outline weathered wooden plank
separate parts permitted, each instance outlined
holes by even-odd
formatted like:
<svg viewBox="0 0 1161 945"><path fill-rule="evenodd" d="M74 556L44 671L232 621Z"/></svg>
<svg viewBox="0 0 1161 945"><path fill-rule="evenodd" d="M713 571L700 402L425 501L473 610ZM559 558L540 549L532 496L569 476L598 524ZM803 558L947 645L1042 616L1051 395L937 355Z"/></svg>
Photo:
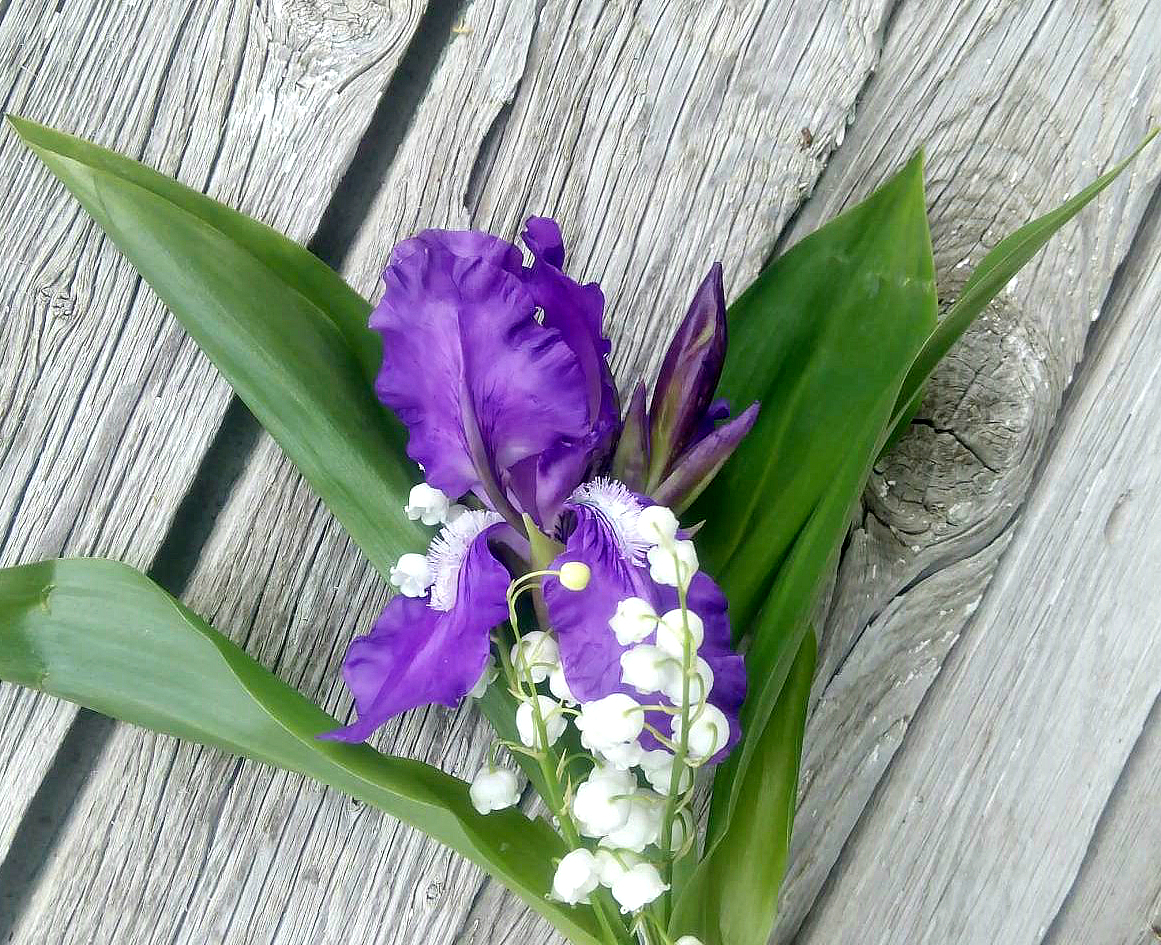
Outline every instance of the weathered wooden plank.
<svg viewBox="0 0 1161 945"><path fill-rule="evenodd" d="M66 4L51 0L16 0L0 9L0 72L5 90L4 108L70 130L142 159L303 239L310 236L423 9L420 2L352 9L303 3L255 5L217 0L139 4L105 0ZM148 566L162 540L228 400L229 389L69 196L6 129L0 140L0 163L8 170L0 195L7 246L0 267L0 348L0 559L7 564L62 554L100 554ZM73 714L72 707L0 685L0 857L5 849Z"/></svg>
<svg viewBox="0 0 1161 945"><path fill-rule="evenodd" d="M688 3L631 11L594 2L543 5L480 3L471 5L354 251L349 271L356 286L373 292L387 248L398 238L426 224L479 225L512 235L528 212L551 212L561 219L573 250L569 269L605 283L623 378L633 363L648 363L713 258L723 257L737 285L754 272L842 127L863 80L875 64L884 6L838 5L820 12L811 4L768 10L755 3L713 11ZM493 941L507 935L552 935L488 886L481 894L479 873L418 836L296 780L129 730L118 734L67 832L16 941L33 942L77 912L74 928L131 934L135 941L445 941L457 937ZM382 587L273 447L265 446L228 510L187 597L251 650L325 704L347 710L335 673L343 648L383 601ZM469 735L472 713L417 712L389 729L379 744L440 762L458 774L471 774L485 740ZM817 151L803 150L800 130L808 121L815 130ZM762 208L758 225L741 222L756 207ZM100 835L90 825L113 822L114 828Z"/></svg>
<svg viewBox="0 0 1161 945"><path fill-rule="evenodd" d="M1150 239L1134 249L1135 265L1110 300L1095 355L1084 363L1010 547L976 616L930 694L883 784L854 833L800 941L841 940L856 916L860 936L875 942L955 941L1041 942L1081 863L1097 820L1135 742L1149 753L1153 733L1138 738L1161 689L1161 601L1156 594L1161 488L1161 426L1156 398L1161 331L1155 317L1161 286L1156 215ZM1110 813L1124 842L1115 852L1102 843L1093 853L1106 867L1091 880L1089 900L1066 912L1051 941L1133 942L1147 920L1141 911L1119 912L1118 904L1144 904L1157 889L1156 846L1147 834L1127 834L1116 802ZM1156 837L1156 799L1136 793L1157 775L1154 754L1125 776L1134 787L1120 799L1147 805ZM1110 885L1121 890L1107 901L1099 891Z"/></svg>
<svg viewBox="0 0 1161 945"><path fill-rule="evenodd" d="M792 939L974 608L1010 539L1009 529L1030 488L1063 392L1081 355L1084 339L1150 196L1149 156L1141 168L1056 240L1009 288L941 367L911 434L877 467L844 557L824 633L813 715L807 735L793 855L775 940ZM953 14L929 5L904 4L895 17L880 69L868 88L847 138L789 238L806 233L901 162L917 145L926 146L930 213L941 290L950 298L989 246L1029 218L1055 205L1139 141L1161 103L1151 79L1161 61L1145 25L1152 2L1116 3L1102 7L1060 2L1016 5L985 2L960 5ZM893 940L880 928L870 940Z"/></svg>

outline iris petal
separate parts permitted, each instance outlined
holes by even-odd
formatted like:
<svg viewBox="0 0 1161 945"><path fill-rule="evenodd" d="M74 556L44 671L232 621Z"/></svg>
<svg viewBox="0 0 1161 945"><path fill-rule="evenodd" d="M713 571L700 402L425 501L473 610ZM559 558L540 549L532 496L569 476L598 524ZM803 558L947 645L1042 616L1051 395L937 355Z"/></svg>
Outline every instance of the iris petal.
<svg viewBox="0 0 1161 945"><path fill-rule="evenodd" d="M380 400L394 410L409 431L408 454L424 467L427 481L453 497L474 490L486 504L514 518L501 481L506 470L564 440L582 440L591 432L585 377L577 357L558 331L535 321L536 304L518 275L519 252L508 244L487 235L428 231L397 246L384 276L385 292L369 323L384 339L384 360L375 387ZM470 250L483 255L458 255Z"/></svg>
<svg viewBox="0 0 1161 945"><path fill-rule="evenodd" d="M491 630L506 619L509 574L490 549L489 541L508 527L498 523L485 529L472 543L460 567L458 591L454 605L446 612L431 607L429 598L395 597L386 605L370 633L353 641L343 663L343 676L354 697L358 718L357 722L320 737L345 742L362 742L384 723L405 710L432 703L453 706L469 692L480 677L489 655Z"/></svg>

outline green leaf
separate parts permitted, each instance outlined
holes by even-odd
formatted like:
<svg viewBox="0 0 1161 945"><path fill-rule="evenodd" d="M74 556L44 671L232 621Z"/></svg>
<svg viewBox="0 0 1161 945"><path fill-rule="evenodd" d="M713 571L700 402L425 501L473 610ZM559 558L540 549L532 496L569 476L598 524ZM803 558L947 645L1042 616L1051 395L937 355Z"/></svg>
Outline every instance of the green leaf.
<svg viewBox="0 0 1161 945"><path fill-rule="evenodd" d="M315 736L339 726L335 720L251 659L243 651L139 573L119 563L97 559L65 559L0 570L0 679L37 689L125 721L307 775L374 806L422 830L490 872L577 944L596 945L602 940L590 908L570 908L545 898L555 869L551 858L564 855L563 843L549 825L512 810L481 816L471 806L466 783L421 762L382 755L368 746L319 741Z"/></svg>
<svg viewBox="0 0 1161 945"><path fill-rule="evenodd" d="M789 853L796 801L803 734L816 657L816 640L810 631L802 641L779 700L762 735L742 788L743 802L733 827L701 862L694 875L695 894L682 896L670 923L671 938L693 933L706 942L727 942L742 945L766 945L776 916L779 893Z"/></svg>
<svg viewBox="0 0 1161 945"><path fill-rule="evenodd" d="M917 356L900 392L892 439L909 422L908 405L917 398L923 385L938 363L976 318L1012 278L1048 241L1051 237L1115 180L1160 131L1155 128L1129 156L1059 207L1022 227L1004 239L987 254L968 279L958 299L949 309Z"/></svg>
<svg viewBox="0 0 1161 945"><path fill-rule="evenodd" d="M760 399L763 407L756 427L694 509L691 520L707 520L698 539L706 569L718 577L729 599L736 630L750 637L746 661L750 687L742 712L743 740L715 777L706 855L678 903L677 916L697 916L707 945L750 945L749 931L771 926L778 887L750 906L747 920L710 921L719 903L733 900L730 885L758 889L770 878L766 867L784 857L781 838L753 829L771 811L770 784L762 770L785 717L778 714L784 686L802 652L810 611L827 568L846 534L849 515L884 439L904 376L936 320L934 273L925 209L920 156L868 199L817 231L774 262L729 310L731 343L721 392L738 406ZM743 842L763 851L741 861L729 855Z"/></svg>
<svg viewBox="0 0 1161 945"><path fill-rule="evenodd" d="M774 261L729 309L730 346L719 392L739 409L757 399L762 407L754 429L693 508L690 521L706 520L697 540L706 569L720 579L729 598L736 629L744 631L767 596L774 573L833 480L833 475L868 425L880 422L871 412L887 388L894 396L922 343L936 323L934 273L924 203L920 155L863 203L831 221Z"/></svg>
<svg viewBox="0 0 1161 945"><path fill-rule="evenodd" d="M414 466L404 458L402 428L375 399L371 382L380 361L380 339L366 327L369 306L332 271L302 247L273 230L131 160L74 137L10 116L9 120L23 140L65 184L181 322L303 474L375 566L384 575L401 554L427 545L425 532L401 510L414 478Z"/></svg>

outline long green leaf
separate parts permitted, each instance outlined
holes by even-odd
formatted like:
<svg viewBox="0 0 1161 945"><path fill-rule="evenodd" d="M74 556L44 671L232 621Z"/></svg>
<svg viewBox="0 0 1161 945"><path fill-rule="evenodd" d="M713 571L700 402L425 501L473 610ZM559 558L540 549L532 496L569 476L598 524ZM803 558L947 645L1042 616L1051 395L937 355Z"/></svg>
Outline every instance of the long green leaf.
<svg viewBox="0 0 1161 945"><path fill-rule="evenodd" d="M366 746L320 741L314 736L339 726L335 720L268 671L140 573L124 565L100 559L64 559L0 570L0 679L37 689L126 721L311 776L425 831L497 877L577 944L597 945L601 940L591 909L570 908L546 898L554 870L552 859L565 853L561 840L544 820L530 821L515 809L482 816L471 806L466 783L418 761L385 756Z"/></svg>
<svg viewBox="0 0 1161 945"><path fill-rule="evenodd" d="M744 806L731 830L707 853L694 875L694 894L682 896L670 923L672 938L695 933L702 941L762 945L768 941L777 910L778 897L790 847L803 735L816 658L816 641L813 633L807 633L801 644L787 680L749 768L742 794L761 802Z"/></svg>
<svg viewBox="0 0 1161 945"><path fill-rule="evenodd" d="M369 305L308 251L272 230L133 161L69 135L11 116L10 120L22 139L69 189L169 307L307 479L383 575L402 553L424 547L427 537L401 508L413 480L413 465L404 460L402 427L376 402L370 382L379 361L379 339L365 327Z"/></svg>
<svg viewBox="0 0 1161 945"><path fill-rule="evenodd" d="M730 309L731 345L722 390L737 405L760 399L763 409L754 431L696 507L694 517L708 521L698 538L708 570L717 575L727 593L737 630L751 639L746 659L750 688L742 713L743 741L716 774L706 854L677 905L676 915L694 923L710 945L748 945L773 922L777 888L752 903L746 919L714 920L718 904L735 901L731 888L765 889L771 877L766 865L782 861L785 832L754 829L771 810L770 781L761 767L769 761L770 744L781 737L780 700L800 653L818 586L847 529L848 516L884 438L905 373L936 322L934 275L924 201L921 158L917 158L863 203L829 223L774 262ZM730 854L742 843L753 844L752 855L740 860Z"/></svg>
<svg viewBox="0 0 1161 945"><path fill-rule="evenodd" d="M936 308L933 266L924 203L921 156L917 157L868 199L825 225L774 261L729 309L730 348L719 392L739 408L757 399L763 405L754 429L695 506L689 519L707 521L697 540L707 570L724 584L737 632L745 633L769 591L771 579L847 456L852 441L859 439L885 389L895 392L935 322Z"/></svg>
<svg viewBox="0 0 1161 945"><path fill-rule="evenodd" d="M1114 181L1161 130L1155 128L1129 156L1059 207L1023 226L997 244L984 258L968 278L958 299L949 309L920 351L900 391L894 430L909 422L908 406L918 395L923 385L938 363L976 318L1012 278L1047 243L1050 238Z"/></svg>

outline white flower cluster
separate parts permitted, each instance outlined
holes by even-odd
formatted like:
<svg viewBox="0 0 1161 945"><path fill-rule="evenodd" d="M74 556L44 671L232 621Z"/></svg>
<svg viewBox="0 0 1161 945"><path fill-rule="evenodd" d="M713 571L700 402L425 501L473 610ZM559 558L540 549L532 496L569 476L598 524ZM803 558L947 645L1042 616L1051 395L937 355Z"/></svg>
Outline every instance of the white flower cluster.
<svg viewBox="0 0 1161 945"><path fill-rule="evenodd" d="M553 896L567 903L586 902L599 885L607 888L624 913L635 913L656 899L669 888L656 864L688 846L694 828L682 797L693 784L693 769L724 748L730 731L725 714L707 702L714 685L714 671L698 653L705 631L702 619L683 604L699 563L691 541L678 538L678 523L671 510L655 505L638 511L634 532L640 541L653 581L677 588L682 606L659 615L649 601L634 596L620 602L608 625L622 646L628 647L621 657L621 681L638 695L619 692L581 703L568 688L555 637L543 631L524 632L512 647L506 664L512 692L520 694L515 719L520 745L513 748L535 754L550 751L566 731L571 716L583 746L592 757L592 769L583 780L562 789L563 809L552 812L589 843L571 851L560 862L553 881ZM472 801L481 812L517 803L516 776L488 765L479 773L471 788ZM563 566L560 583L582 590L590 578L587 569L566 583ZM647 751L641 740L646 731L659 746ZM649 722L668 718L665 732Z"/></svg>

